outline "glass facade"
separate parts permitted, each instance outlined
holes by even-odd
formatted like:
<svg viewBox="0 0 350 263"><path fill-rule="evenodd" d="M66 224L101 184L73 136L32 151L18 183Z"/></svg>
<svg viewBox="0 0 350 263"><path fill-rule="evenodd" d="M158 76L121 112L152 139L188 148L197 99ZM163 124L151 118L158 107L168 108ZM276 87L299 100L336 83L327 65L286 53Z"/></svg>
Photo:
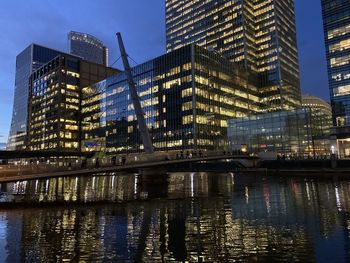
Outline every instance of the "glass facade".
<svg viewBox="0 0 350 263"><path fill-rule="evenodd" d="M35 71L30 78L29 111L28 140L29 149L35 151L39 150L80 151L80 123L81 87L90 85L118 72L117 70L107 68L104 66L81 60L80 58L68 55L60 55L55 58Z"/></svg>
<svg viewBox="0 0 350 263"><path fill-rule="evenodd" d="M228 121L228 136L229 144L232 150L238 150L256 154L260 152L275 152L279 154L284 154L290 156L312 155L313 153L312 127L311 122L311 111L307 107L294 110L260 114L242 118L232 119Z"/></svg>
<svg viewBox="0 0 350 263"><path fill-rule="evenodd" d="M328 68L328 74L332 108L333 114L333 125L335 126L333 132L338 141L338 154L343 157L350 157L350 0L322 0L322 8L325 38L326 52Z"/></svg>
<svg viewBox="0 0 350 263"><path fill-rule="evenodd" d="M302 104L304 108L310 108L312 115L312 119L313 125L314 135L330 135L330 131L332 126L332 112L331 105L327 102L317 97L309 95L303 95L302 98Z"/></svg>
<svg viewBox="0 0 350 263"><path fill-rule="evenodd" d="M331 138L332 116L332 112L331 105L327 102L317 97L309 95L302 95L302 107L310 109L311 115L313 143L315 154L329 154L331 149Z"/></svg>
<svg viewBox="0 0 350 263"><path fill-rule="evenodd" d="M347 0L339 0L335 1L331 0L322 0L323 16L325 36L326 51L328 66L329 82L333 114L333 120L334 126L346 126L350 125L350 2Z"/></svg>
<svg viewBox="0 0 350 263"><path fill-rule="evenodd" d="M240 0L236 1L220 0L196 1L166 0L166 20L167 50L171 51L190 43L195 43L210 50L215 50L231 61L257 72L260 78L259 88L261 100L264 106L264 111L270 111L282 109L289 110L301 105L298 56L297 48L294 4L294 0Z"/></svg>
<svg viewBox="0 0 350 263"><path fill-rule="evenodd" d="M66 56L59 56L32 74L31 79L29 110L29 125L28 133L29 149L33 151L40 150L69 150L79 149L79 106L80 102L79 87L79 59L70 58L66 59Z"/></svg>
<svg viewBox="0 0 350 263"><path fill-rule="evenodd" d="M133 70L134 77L154 146L156 150L213 149L221 149L227 144L227 120L236 117L241 117L256 113L260 110L259 96L255 74L241 68L217 54L195 45L189 45L137 66ZM97 84L83 89L82 113L83 124L82 122L83 140L82 147L84 151L103 150L126 153L142 151L142 144L129 92L125 74L121 73Z"/></svg>
<svg viewBox="0 0 350 263"><path fill-rule="evenodd" d="M68 39L69 49L70 54L78 56L84 59L84 60L107 66L108 64L108 48L104 46L103 42L91 35L84 33L70 31L68 35Z"/></svg>
<svg viewBox="0 0 350 263"><path fill-rule="evenodd" d="M53 58L60 54L61 52L41 46L35 44L31 44L16 57L16 69L15 82L14 99L13 112L7 148L9 150L22 150L26 148L27 125L28 115L28 106L29 84L29 78L33 71L34 71Z"/></svg>

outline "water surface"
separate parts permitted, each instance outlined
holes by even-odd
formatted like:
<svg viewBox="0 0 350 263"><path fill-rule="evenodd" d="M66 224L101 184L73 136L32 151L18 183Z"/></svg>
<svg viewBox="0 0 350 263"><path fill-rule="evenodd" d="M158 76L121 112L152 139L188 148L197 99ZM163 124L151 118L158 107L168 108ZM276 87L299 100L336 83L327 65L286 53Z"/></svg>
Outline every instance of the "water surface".
<svg viewBox="0 0 350 263"><path fill-rule="evenodd" d="M63 178L22 182L2 185L0 197L0 261L8 262L184 262L347 262L349 258L350 241L349 237L350 225L350 182L344 181L303 179L207 173L174 173L160 179L129 174L114 174L89 177Z"/></svg>

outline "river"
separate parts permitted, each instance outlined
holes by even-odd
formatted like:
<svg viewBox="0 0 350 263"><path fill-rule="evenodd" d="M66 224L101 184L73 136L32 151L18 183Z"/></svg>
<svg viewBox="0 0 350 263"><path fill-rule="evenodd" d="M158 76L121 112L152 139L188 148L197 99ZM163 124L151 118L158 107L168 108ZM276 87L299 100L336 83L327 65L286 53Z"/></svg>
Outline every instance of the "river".
<svg viewBox="0 0 350 263"><path fill-rule="evenodd" d="M282 178L259 175L204 173L173 173L162 177L144 177L134 174L102 174L86 177L59 178L12 183L1 185L0 202L0 262L185 262L348 262L350 258L350 182L346 181L306 179L301 177L295 178Z"/></svg>

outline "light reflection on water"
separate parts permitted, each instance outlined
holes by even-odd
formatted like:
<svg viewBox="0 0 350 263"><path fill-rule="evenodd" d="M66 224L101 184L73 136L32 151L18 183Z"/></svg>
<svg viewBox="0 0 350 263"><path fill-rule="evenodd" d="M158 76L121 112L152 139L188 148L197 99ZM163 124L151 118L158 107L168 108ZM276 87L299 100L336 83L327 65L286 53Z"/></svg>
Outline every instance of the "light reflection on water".
<svg viewBox="0 0 350 263"><path fill-rule="evenodd" d="M63 261L80 262L180 262L184 261L193 262L342 262L349 261L350 243L350 182L320 181L290 178L286 179L227 174L189 173L176 173L163 178L144 178L138 175L117 175L86 177L61 178L2 185L2 194L0 200L4 203L15 202L23 205L10 209L0 207L0 252L8 262L59 262ZM60 203L60 206L34 206L40 204ZM92 203L108 201L100 204Z"/></svg>

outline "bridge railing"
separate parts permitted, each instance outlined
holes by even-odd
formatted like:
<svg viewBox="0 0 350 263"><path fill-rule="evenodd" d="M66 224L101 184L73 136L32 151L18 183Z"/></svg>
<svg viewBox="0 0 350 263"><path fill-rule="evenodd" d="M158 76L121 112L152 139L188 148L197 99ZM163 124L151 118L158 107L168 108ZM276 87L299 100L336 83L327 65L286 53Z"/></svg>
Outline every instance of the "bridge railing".
<svg viewBox="0 0 350 263"><path fill-rule="evenodd" d="M82 166L78 163L74 163L70 165L68 163L64 165L52 164L40 163L38 164L28 164L6 165L1 165L0 168L0 175L10 175L31 174L36 174L50 172L57 172L71 170L80 170Z"/></svg>
<svg viewBox="0 0 350 263"><path fill-rule="evenodd" d="M22 163L18 162L17 164L5 165L0 165L0 176L28 174L35 174L55 172L61 172L73 170L79 170L127 165L132 165L143 164L184 159L199 159L197 160L213 157L217 157L232 156L232 153L221 151L175 151L171 152L157 152L151 155L147 154L133 154L100 158L79 159L73 160L67 160L59 162L48 162Z"/></svg>

